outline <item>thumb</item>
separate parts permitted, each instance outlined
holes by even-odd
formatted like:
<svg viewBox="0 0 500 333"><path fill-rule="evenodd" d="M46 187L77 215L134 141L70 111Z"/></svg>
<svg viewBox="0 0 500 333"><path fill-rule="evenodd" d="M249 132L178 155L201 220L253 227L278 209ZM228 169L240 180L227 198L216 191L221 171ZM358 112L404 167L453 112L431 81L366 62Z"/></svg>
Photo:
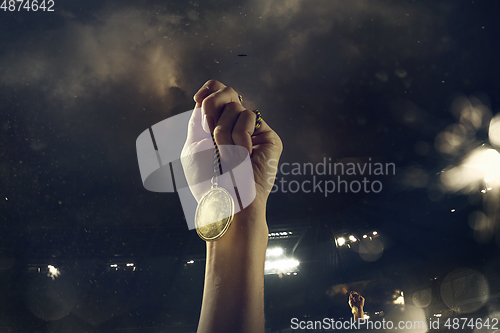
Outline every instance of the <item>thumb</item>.
<svg viewBox="0 0 500 333"><path fill-rule="evenodd" d="M193 143L201 141L205 139L210 139L210 134L204 131L202 125L202 113L198 103L197 103L193 111L188 124L188 129L186 141L186 146L190 145Z"/></svg>

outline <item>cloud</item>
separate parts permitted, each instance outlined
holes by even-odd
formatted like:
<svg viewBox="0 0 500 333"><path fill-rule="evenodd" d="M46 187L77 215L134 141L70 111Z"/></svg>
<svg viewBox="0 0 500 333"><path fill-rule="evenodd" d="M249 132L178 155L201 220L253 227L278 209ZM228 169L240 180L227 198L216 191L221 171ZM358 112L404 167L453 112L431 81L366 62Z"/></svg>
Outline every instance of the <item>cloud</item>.
<svg viewBox="0 0 500 333"><path fill-rule="evenodd" d="M59 100L72 100L75 96L84 97L89 93L91 87L98 88L107 84L116 84L131 81L139 92L147 92L159 95L164 94L169 87L178 86L181 82L175 60L175 53L166 46L164 37L169 35L169 29L179 23L180 18L174 15L166 14L159 17L145 11L133 9L123 9L112 13L104 19L97 17L95 21L83 23L76 20L68 20L64 26L52 31L42 31L27 38L29 42L10 46L10 55L1 59L6 72L2 76L1 83L8 86L25 85L37 85L45 90L48 98ZM63 17L72 17L71 13L63 11Z"/></svg>
<svg viewBox="0 0 500 333"><path fill-rule="evenodd" d="M271 87L289 81L290 77L303 78L318 70L333 63L348 60L355 70L372 55L365 53L370 43L363 34L375 40L389 38L394 29L400 29L409 33L424 35L428 32L428 25L420 20L423 15L431 22L433 12L420 6L399 4L384 5L379 1L332 1L311 3L303 0L279 1L273 2L257 0L244 3L240 6L186 5L174 13L160 7L145 8L108 6L97 12L92 20L80 21L69 11L61 10L60 15L66 19L66 24L52 31L42 31L22 37L24 42L9 46L9 55L3 57L4 73L0 82L6 86L36 84L47 90L47 97L61 99L85 95L89 87L110 83L132 82L139 91L161 96L169 87L176 86L187 89L195 72L214 76L218 71L223 78L233 79L247 70L234 65L239 49L251 54L250 61L268 65L254 68L253 74ZM370 26L379 28L380 34L369 33ZM332 63L316 52L328 53ZM385 39L384 46L392 45L391 40ZM320 45L321 51L313 50ZM406 45L395 45L402 49Z"/></svg>
<svg viewBox="0 0 500 333"><path fill-rule="evenodd" d="M67 116L86 103L108 100L127 100L128 105L115 104L127 122L154 112L157 122L170 113L175 105L182 105L186 111L192 103L190 98L206 80L213 78L232 86L244 94L246 107L263 109L265 118L286 137L288 129L281 125L284 119L300 120L304 111L315 114L300 133L313 135L313 128L323 128L324 124L341 124L349 119L353 89L402 81L399 77L391 74L385 82L379 83L375 74L381 70L392 73L397 69L407 70L406 85L416 74L403 67L408 59L436 56L445 49L434 46L437 22L435 9L416 4L390 3L379 1L335 1L311 2L303 0L277 1L252 0L224 6L211 2L178 4L174 7L162 5L144 7L108 5L96 12L92 19L80 20L69 10L60 11L65 23L57 28L23 35L19 42L8 45L9 52L0 59L3 65L0 85L11 87L31 87L39 90L60 111L60 116ZM318 159L331 148L329 143L319 142L313 155ZM288 140L296 147L295 130ZM442 11L440 20L446 19L446 11ZM242 52L249 57L237 57ZM296 126L304 126L305 122L298 122ZM445 35L446 29L441 29L440 34Z"/></svg>

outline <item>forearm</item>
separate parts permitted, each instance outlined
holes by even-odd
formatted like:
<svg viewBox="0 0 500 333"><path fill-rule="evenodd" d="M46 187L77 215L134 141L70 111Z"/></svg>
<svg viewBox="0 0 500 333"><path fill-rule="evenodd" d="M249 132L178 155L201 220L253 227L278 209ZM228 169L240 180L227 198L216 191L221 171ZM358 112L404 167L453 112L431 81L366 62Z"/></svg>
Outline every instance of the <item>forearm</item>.
<svg viewBox="0 0 500 333"><path fill-rule="evenodd" d="M356 312L354 315L354 320L357 321L364 318L364 314L363 307L362 307L358 308L357 314Z"/></svg>
<svg viewBox="0 0 500 333"><path fill-rule="evenodd" d="M253 210L257 213L248 213L253 209L249 207L244 211L236 215L235 219L228 231L221 239L214 242L207 242L207 254L204 293L198 333L218 332L222 333L229 332L233 333L246 332L255 333L264 332L264 270L265 256L267 245L268 231L265 219L265 209Z"/></svg>

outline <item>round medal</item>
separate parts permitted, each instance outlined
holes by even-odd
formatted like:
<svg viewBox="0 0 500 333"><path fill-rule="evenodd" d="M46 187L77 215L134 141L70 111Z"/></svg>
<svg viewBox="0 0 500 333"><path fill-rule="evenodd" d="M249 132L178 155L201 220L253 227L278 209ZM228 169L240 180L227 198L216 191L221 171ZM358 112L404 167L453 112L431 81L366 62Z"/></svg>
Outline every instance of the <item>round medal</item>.
<svg viewBox="0 0 500 333"><path fill-rule="evenodd" d="M232 197L226 189L219 187L217 183L218 173L222 174L220 153L213 133L211 133L214 146L214 175L212 179L212 187L201 199L198 204L195 215L195 227L198 234L204 241L214 241L222 237L228 229L232 221L234 213L234 202ZM261 114L258 110L254 110L256 117L255 130L259 129L262 124ZM241 94L238 98L242 101Z"/></svg>
<svg viewBox="0 0 500 333"><path fill-rule="evenodd" d="M233 199L227 190L221 187L212 187L201 199L196 210L195 219L195 226L198 234L204 241L213 241L222 237L228 229L232 221L234 212L234 204Z"/></svg>

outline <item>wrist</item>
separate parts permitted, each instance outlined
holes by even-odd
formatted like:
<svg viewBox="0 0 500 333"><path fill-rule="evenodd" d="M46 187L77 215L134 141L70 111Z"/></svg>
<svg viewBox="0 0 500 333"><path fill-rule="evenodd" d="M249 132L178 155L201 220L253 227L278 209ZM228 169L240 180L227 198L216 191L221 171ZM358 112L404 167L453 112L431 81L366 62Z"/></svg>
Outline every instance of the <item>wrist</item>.
<svg viewBox="0 0 500 333"><path fill-rule="evenodd" d="M238 252L251 250L255 253L257 249L264 252L267 248L268 234L268 228L265 215L265 206L260 205L256 202L253 203L241 211L234 215L232 223L224 236L216 241L211 242L207 242L207 249L211 249L213 251L227 251L235 254Z"/></svg>

